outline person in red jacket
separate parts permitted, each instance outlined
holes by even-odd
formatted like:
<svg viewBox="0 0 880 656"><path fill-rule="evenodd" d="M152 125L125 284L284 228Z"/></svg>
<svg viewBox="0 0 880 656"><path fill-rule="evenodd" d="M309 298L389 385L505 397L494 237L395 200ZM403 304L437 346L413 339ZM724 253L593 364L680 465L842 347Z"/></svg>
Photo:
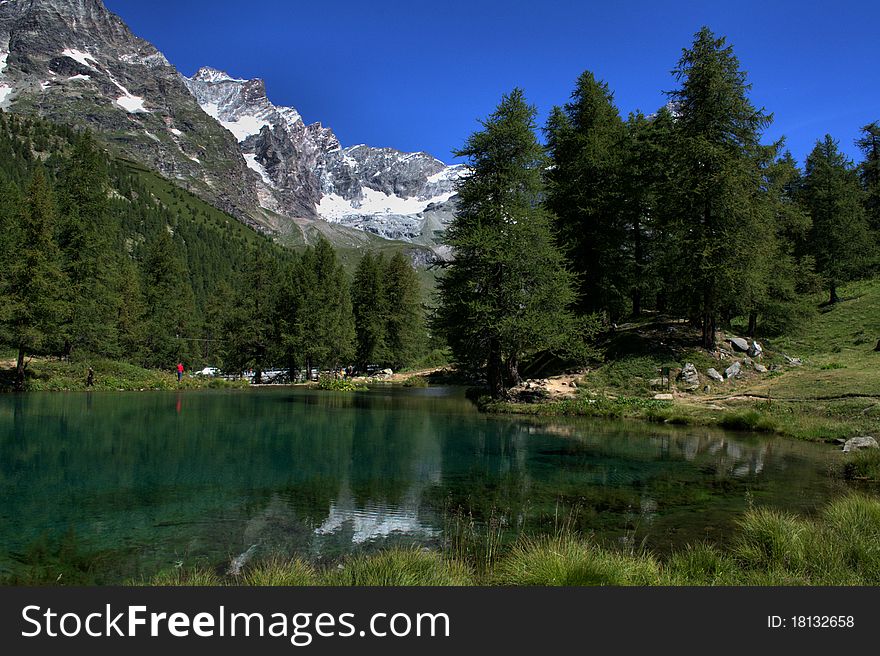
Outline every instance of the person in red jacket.
<svg viewBox="0 0 880 656"><path fill-rule="evenodd" d="M179 383L182 379L183 374L184 370L184 366L182 363L178 363L177 367L177 371L178 381Z"/></svg>

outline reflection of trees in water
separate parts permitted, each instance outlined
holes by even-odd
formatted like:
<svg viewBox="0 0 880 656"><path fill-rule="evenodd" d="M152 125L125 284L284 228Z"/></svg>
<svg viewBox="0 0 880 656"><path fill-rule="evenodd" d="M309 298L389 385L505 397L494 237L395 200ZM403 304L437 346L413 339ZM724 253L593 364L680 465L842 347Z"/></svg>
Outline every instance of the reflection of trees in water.
<svg viewBox="0 0 880 656"><path fill-rule="evenodd" d="M552 531L562 520L579 530L615 536L635 525L668 532L689 513L705 523L714 513L728 517L744 506L747 489L757 500L800 509L816 502L827 486L818 447L779 439L755 438L711 431L671 429L641 424L571 420L538 421L489 417L461 410L460 401L399 390L353 395L271 391L185 393L178 413L175 394L24 395L0 399L0 483L3 497L0 551L21 550L44 534L75 532L82 550L124 549L145 570L196 556L218 563L259 544L262 551L316 554L335 553L389 540L432 541L444 527L447 513L464 513L480 522L500 517L508 531Z"/></svg>

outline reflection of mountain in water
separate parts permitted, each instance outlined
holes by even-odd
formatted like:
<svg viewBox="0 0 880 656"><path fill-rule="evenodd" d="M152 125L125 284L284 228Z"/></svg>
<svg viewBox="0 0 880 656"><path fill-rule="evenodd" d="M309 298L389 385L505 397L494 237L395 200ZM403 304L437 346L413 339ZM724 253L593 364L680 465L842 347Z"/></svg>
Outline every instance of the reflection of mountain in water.
<svg viewBox="0 0 880 656"><path fill-rule="evenodd" d="M480 415L455 390L379 389L364 394L340 395L301 390L263 390L245 393L35 395L0 399L0 571L18 566L14 560L30 550L39 553L71 535L81 553L118 552L122 571L141 575L179 562L224 563L249 552L254 558L274 554L326 558L392 543L437 545L446 526L460 516L478 526L499 517L507 536L552 531L561 519L576 530L612 540L639 531L651 547L722 538L750 501L796 511L810 511L829 494L826 447L787 440L706 430L572 419L544 421Z"/></svg>

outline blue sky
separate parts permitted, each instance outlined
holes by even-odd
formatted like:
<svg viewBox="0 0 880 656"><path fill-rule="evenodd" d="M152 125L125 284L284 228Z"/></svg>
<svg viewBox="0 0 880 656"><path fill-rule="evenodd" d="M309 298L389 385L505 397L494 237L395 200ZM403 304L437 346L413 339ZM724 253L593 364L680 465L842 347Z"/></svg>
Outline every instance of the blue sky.
<svg viewBox="0 0 880 656"><path fill-rule="evenodd" d="M206 64L239 77L263 77L272 102L296 107L307 122L319 121L333 129L345 146L360 143L429 152L446 161L508 90L519 85L538 108L541 125L551 106L566 102L578 74L588 69L609 83L622 114L638 109L650 113L665 102L664 92L676 86L670 72L702 24L728 38L753 84L752 101L774 114L774 124L765 132L767 141L786 135L788 147L801 163L818 138L829 132L853 160L859 157L853 142L860 126L880 118L880 60L875 28L880 20L880 2L677 1L673 3L632 1L534 2L468 0L347 2L282 0L214 1L198 0L104 0L109 9L120 15L138 35L152 42L187 76Z"/></svg>

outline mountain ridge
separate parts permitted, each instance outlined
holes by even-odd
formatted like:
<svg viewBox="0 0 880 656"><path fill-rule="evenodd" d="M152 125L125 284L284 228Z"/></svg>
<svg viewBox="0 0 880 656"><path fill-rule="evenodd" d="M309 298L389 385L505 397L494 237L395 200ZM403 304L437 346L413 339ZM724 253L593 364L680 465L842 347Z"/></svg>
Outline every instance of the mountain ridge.
<svg viewBox="0 0 880 656"><path fill-rule="evenodd" d="M148 166L241 221L261 231L281 236L309 221L326 222L441 250L439 239L454 210L456 181L467 172L463 165L449 166L426 153L405 153L392 149L359 145L343 148L333 131L319 123L306 124L296 109L270 103L263 79L239 79L206 65L190 78L181 74L153 44L133 34L123 20L105 8L101 0L3 0L0 4L0 108L91 128L117 153Z"/></svg>

